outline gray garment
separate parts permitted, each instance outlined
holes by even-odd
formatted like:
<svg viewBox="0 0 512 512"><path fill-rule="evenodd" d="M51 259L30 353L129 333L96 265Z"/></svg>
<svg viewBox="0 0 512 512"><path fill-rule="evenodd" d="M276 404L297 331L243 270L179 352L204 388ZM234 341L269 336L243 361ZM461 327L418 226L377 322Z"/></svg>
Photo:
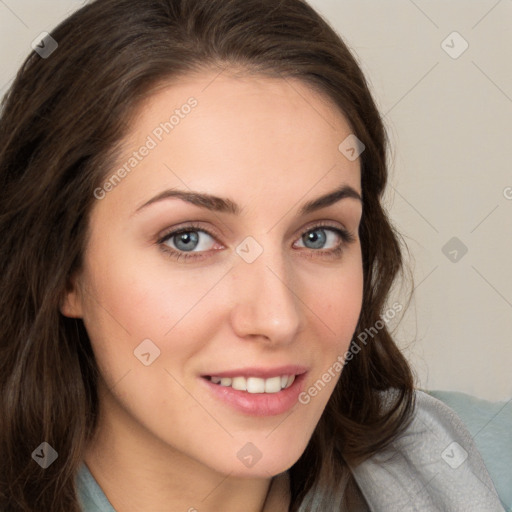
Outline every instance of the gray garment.
<svg viewBox="0 0 512 512"><path fill-rule="evenodd" d="M351 470L372 512L505 512L483 461L467 428L455 412L442 402L424 392L416 390L416 408L413 421L400 437L386 450L375 455Z"/></svg>
<svg viewBox="0 0 512 512"><path fill-rule="evenodd" d="M441 401L417 389L416 394L416 408L412 422L400 437L385 451L374 456L351 470L372 512L505 512L482 459L468 430L458 416ZM82 512L116 512L86 466L82 464L77 479Z"/></svg>

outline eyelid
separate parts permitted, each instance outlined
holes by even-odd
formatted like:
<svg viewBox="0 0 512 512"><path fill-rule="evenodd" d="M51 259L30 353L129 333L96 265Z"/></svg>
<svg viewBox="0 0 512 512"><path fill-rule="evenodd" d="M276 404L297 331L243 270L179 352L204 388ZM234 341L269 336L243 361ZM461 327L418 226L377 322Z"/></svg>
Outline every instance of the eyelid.
<svg viewBox="0 0 512 512"><path fill-rule="evenodd" d="M204 227L195 222L184 223L181 227L180 225L169 228L160 233L157 238L157 243L161 243L170 237L170 235L176 235L182 233L182 232L197 231L203 232L215 239L220 238L220 236L215 229L208 228L204 228Z"/></svg>

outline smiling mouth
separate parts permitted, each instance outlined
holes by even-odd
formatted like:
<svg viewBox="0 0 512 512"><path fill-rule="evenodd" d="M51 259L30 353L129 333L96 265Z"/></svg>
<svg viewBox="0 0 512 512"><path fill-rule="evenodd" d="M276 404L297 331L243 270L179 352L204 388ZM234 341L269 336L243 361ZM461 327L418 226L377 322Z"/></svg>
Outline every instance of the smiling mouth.
<svg viewBox="0 0 512 512"><path fill-rule="evenodd" d="M292 385L295 379L295 375L286 375L277 376L266 379L258 377L247 377L242 376L230 377L206 376L204 378L216 385L224 387L230 387L235 390L248 392L253 394L276 393L288 388Z"/></svg>

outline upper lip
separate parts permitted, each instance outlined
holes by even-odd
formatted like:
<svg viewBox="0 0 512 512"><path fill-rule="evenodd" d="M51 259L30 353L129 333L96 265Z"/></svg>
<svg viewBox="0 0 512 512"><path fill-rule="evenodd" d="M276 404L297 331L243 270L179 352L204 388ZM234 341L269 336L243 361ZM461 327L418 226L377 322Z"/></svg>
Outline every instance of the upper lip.
<svg viewBox="0 0 512 512"><path fill-rule="evenodd" d="M257 377L266 379L269 378L286 375L299 375L304 373L308 370L305 366L299 365L285 365L273 368L265 367L248 367L217 372L213 371L202 375L204 377L210 376L232 378L242 376L247 378L250 377Z"/></svg>

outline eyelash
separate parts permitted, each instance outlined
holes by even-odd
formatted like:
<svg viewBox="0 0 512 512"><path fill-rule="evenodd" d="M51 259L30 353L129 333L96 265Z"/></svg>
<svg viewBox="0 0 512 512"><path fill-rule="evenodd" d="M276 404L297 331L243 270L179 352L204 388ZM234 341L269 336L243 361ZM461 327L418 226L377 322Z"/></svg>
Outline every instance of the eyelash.
<svg viewBox="0 0 512 512"><path fill-rule="evenodd" d="M207 230L193 223L192 223L175 231L171 231L160 238L157 243L166 254L176 260L182 259L187 260L200 260L207 256L203 254L207 251L197 252L186 252L178 251L169 247L165 242L174 237L183 233L193 232L198 231L206 234L215 240L216 237ZM323 229L329 230L335 232L343 241L333 249L326 250L316 249L309 249L310 252L317 253L321 257L338 258L344 250L345 246L355 241L355 236L345 229L321 223L310 228L303 232L302 236L308 233Z"/></svg>

